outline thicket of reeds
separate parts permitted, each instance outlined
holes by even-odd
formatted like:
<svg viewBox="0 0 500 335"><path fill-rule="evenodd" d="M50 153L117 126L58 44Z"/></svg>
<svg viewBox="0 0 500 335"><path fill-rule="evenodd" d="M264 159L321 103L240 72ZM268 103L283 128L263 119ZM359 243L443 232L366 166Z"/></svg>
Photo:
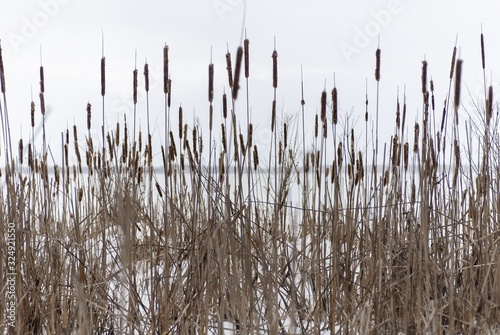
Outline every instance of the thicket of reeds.
<svg viewBox="0 0 500 335"><path fill-rule="evenodd" d="M59 147L47 147L44 130L42 143L35 142L33 134L15 144L11 142L4 66L15 60L0 57L2 145L0 228L0 303L2 332L12 334L395 334L483 334L498 328L500 317L500 273L499 262L500 178L498 112L491 87L484 81L484 102L478 102L475 118L459 120L462 62L452 50L447 95L436 99L426 60L422 64L422 106L407 106L404 93L395 102L393 135L387 143L379 142L379 107L366 103L365 134L356 134L344 117L338 102L345 97L340 86L319 91L317 103L305 104L304 97L296 97L300 113L296 123L279 116L276 98L279 87L278 51L271 52L273 72L269 74L269 89L275 93L270 105L272 142L260 148L253 139L254 123L250 115L251 99L248 88L251 84L250 43L246 38L242 46L219 62L227 68L228 84L222 97L214 96L214 62L208 65L207 125L187 124L182 107L170 105L176 81L169 75L169 46L163 47L164 135L161 145L152 140L147 106L147 133L136 128L138 82L143 80L149 105L149 67L130 69L135 118L110 129L103 126L99 139L91 134L91 124L105 125L106 58L101 59L101 104L82 106L87 113L87 129L70 128L61 130ZM7 278L9 222L15 224L15 327L9 327L5 311L9 303ZM34 131L36 117L45 129L44 69L41 65L39 94L25 114ZM383 85L383 54L377 48L374 60L375 85ZM314 138L305 137L304 119L312 116L316 107ZM246 110L235 110L235 100L246 100ZM486 70L484 40L481 33L482 69ZM153 166L153 155L162 155L162 167ZM368 122L377 124L376 132L368 132ZM301 201L292 203L290 195L295 193ZM60 162L51 158L60 151ZM420 116L409 111L422 110ZM445 100L444 107L434 103Z"/></svg>

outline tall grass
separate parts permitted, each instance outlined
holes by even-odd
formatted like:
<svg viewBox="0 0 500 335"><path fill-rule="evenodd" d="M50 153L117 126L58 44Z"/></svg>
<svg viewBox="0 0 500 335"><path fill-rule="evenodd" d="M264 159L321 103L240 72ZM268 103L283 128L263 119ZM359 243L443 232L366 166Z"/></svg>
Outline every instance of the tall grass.
<svg viewBox="0 0 500 335"><path fill-rule="evenodd" d="M77 127L61 130L61 149L34 142L33 130L26 151L21 138L17 158L12 155L3 60L0 48L1 114L5 166L1 179L1 240L6 242L8 222L16 226L16 328L9 327L7 317L0 318L3 333L70 334L107 333L224 334L228 331L256 334L485 333L498 328L500 297L499 239L500 189L498 108L493 99L493 87L485 87L485 102L477 105L476 118L459 121L462 61L456 58L456 44L452 56L449 87L441 119L436 117L434 83L427 72L428 59L422 62L422 113L414 124L408 123L406 93L397 96L393 133L387 143L379 142L379 86L383 85L381 48L375 52L376 132L368 134L369 106L366 98L365 134L357 134L348 115L343 116L340 107L344 97L341 86L318 92L319 111L312 140L306 137L305 119L312 115L303 94L296 99L301 113L301 125L277 114L278 51L272 51L271 142L267 148L254 143L251 115L250 41L245 37L244 46L237 49L234 71L230 52L225 56L231 102L224 93L220 100L221 113L214 112L218 99L214 95L214 65L211 58L208 70L208 126L184 123L183 110L179 105L178 131L171 124L172 83L168 45L163 48L165 133L159 148L152 148L148 106L147 135L136 129L138 73L136 64L132 73L134 113L132 135L126 119L112 129L105 124L105 57L101 58L102 139L91 137L92 105L87 103L87 130L82 140ZM7 310L7 249L0 248L0 310ZM44 66L40 67L40 112L44 115ZM61 162L49 161L49 151L61 150ZM152 156L160 151L163 167L154 169ZM235 111L242 94L246 97L246 111ZM148 63L143 70L149 107ZM35 128L35 102L31 102L31 128ZM240 71L244 71L245 91L240 93ZM484 38L481 33L482 66L485 70ZM448 123L449 100L453 99L453 118Z"/></svg>

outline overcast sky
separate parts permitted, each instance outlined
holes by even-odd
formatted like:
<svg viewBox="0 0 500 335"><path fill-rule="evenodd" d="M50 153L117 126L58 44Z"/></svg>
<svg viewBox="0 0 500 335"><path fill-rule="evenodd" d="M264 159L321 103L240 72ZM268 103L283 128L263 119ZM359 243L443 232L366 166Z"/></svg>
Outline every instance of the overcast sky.
<svg viewBox="0 0 500 335"><path fill-rule="evenodd" d="M178 105L182 104L188 123L196 117L205 125L208 112L207 92L210 49L215 67L215 124L220 124L221 96L227 85L225 66L226 47L234 56L241 41L241 31L244 23L250 43L250 105L258 143L265 143L268 133L272 96L272 53L275 38L279 57L278 110L287 115L297 115L300 109L300 68L303 67L306 110L310 122L319 108L322 89L332 90L335 75L342 115L353 111L353 119L363 120L366 81L372 116L375 108L375 53L379 37L382 51L380 101L381 134L392 131L398 86L401 94L406 86L409 120L415 120L421 110L421 63L424 58L429 62L428 77L434 79L437 108L441 110L447 92L451 57L457 33L459 54L464 61L464 81L474 96L482 92L480 40L481 24L485 35L487 80L492 83L498 95L499 66L493 61L500 59L498 5L497 1L364 0L360 1L248 0L246 6L242 0L172 1L106 0L47 0L12 2L0 1L0 32L6 76L8 105L13 141L17 142L22 133L27 142L30 125L29 109L32 89L37 109L36 120L40 121L38 87L41 46L45 71L45 99L50 112L47 118L49 144L59 147L61 131L75 123L84 131L87 101L93 105L93 132L100 134L101 118L100 75L101 31L104 31L107 76L106 115L108 126L113 126L126 115L132 121L132 75L136 50L140 75L147 58L152 73L150 98L151 120L156 141L163 137L162 53L164 44L168 44L170 51L170 72L173 85L172 92L173 122L176 126ZM141 93L138 113L143 131L146 123L145 102ZM244 122L244 101L242 93L236 107ZM138 83L143 87L143 75Z"/></svg>

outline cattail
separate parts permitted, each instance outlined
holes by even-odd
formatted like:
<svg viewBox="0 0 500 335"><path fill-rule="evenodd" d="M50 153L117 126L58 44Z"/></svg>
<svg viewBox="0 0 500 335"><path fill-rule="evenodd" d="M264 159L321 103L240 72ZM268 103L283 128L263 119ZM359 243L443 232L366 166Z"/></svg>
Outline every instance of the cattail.
<svg viewBox="0 0 500 335"><path fill-rule="evenodd" d="M3 62L2 49L0 44L0 86L1 92L4 94L6 90L5 85L5 81L4 66Z"/></svg>
<svg viewBox="0 0 500 335"><path fill-rule="evenodd" d="M248 79L249 77L249 41L250 40L246 39L244 41L244 53L245 71L245 78Z"/></svg>
<svg viewBox="0 0 500 335"><path fill-rule="evenodd" d="M186 124L185 123L183 128L184 130L184 144L183 149L186 149L186 143L188 140L188 125Z"/></svg>
<svg viewBox="0 0 500 335"><path fill-rule="evenodd" d="M362 153L360 150L358 153L358 159L356 164L357 168L357 173L356 178L360 180L362 180L364 177L364 170Z"/></svg>
<svg viewBox="0 0 500 335"><path fill-rule="evenodd" d="M284 136L284 147L286 150L287 146L287 123L285 122L283 126Z"/></svg>
<svg viewBox="0 0 500 335"><path fill-rule="evenodd" d="M283 145L281 140L279 141L278 150L278 164L280 165L282 164L283 152Z"/></svg>
<svg viewBox="0 0 500 335"><path fill-rule="evenodd" d="M232 68L231 61L231 55L229 51L226 54L226 68L228 72L228 80L229 86L232 90L233 84Z"/></svg>
<svg viewBox="0 0 500 335"><path fill-rule="evenodd" d="M457 60L456 69L455 88L454 102L454 106L456 110L458 109L460 102L460 96L461 82L462 66L462 62L464 62L460 59ZM458 124L458 119L456 121Z"/></svg>
<svg viewBox="0 0 500 335"><path fill-rule="evenodd" d="M456 55L457 50L456 46L455 46L453 51L451 64L450 75L450 79L454 78L453 77L455 65Z"/></svg>
<svg viewBox="0 0 500 335"><path fill-rule="evenodd" d="M325 122L326 116L326 107L327 95L325 89L322 93L321 98L321 121L324 122Z"/></svg>
<svg viewBox="0 0 500 335"><path fill-rule="evenodd" d="M35 124L35 104L32 100L30 108L31 118L31 127L34 128Z"/></svg>
<svg viewBox="0 0 500 335"><path fill-rule="evenodd" d="M401 126L403 130L405 128L406 114L406 108L407 110L406 103L406 99L405 97L403 104L403 109L402 122L402 126Z"/></svg>
<svg viewBox="0 0 500 335"><path fill-rule="evenodd" d="M144 66L144 70L145 84L145 91L148 92L149 92L149 67L147 61Z"/></svg>
<svg viewBox="0 0 500 335"><path fill-rule="evenodd" d="M34 166L33 165L33 155L31 143L29 143L28 146L28 164L31 170L33 170Z"/></svg>
<svg viewBox="0 0 500 335"><path fill-rule="evenodd" d="M137 96L138 78L138 71L136 68L133 72L133 103L136 104L137 104Z"/></svg>
<svg viewBox="0 0 500 335"><path fill-rule="evenodd" d="M415 123L414 130L414 150L413 148L414 153L418 153L418 149L419 133L419 128L420 128L418 123Z"/></svg>
<svg viewBox="0 0 500 335"><path fill-rule="evenodd" d="M213 64L209 64L209 81L208 98L210 103L212 103L213 99L214 85L214 66Z"/></svg>
<svg viewBox="0 0 500 335"><path fill-rule="evenodd" d="M375 78L377 82L380 81L380 64L381 50L378 48L376 51L376 63Z"/></svg>
<svg viewBox="0 0 500 335"><path fill-rule="evenodd" d="M227 152L227 148L226 137L225 127L224 124L221 124L222 133L222 137L223 151L226 152Z"/></svg>
<svg viewBox="0 0 500 335"><path fill-rule="evenodd" d="M91 105L88 101L86 110L87 112L87 129L90 130L91 126Z"/></svg>
<svg viewBox="0 0 500 335"><path fill-rule="evenodd" d="M257 169L259 162L257 147L258 146L254 145L253 156L254 166L254 170L258 170Z"/></svg>
<svg viewBox="0 0 500 335"><path fill-rule="evenodd" d="M234 81L232 89L232 97L234 101L235 99L236 101L239 88L239 82L241 66L241 62L243 54L243 49L240 45L237 50L236 61L235 72L234 77Z"/></svg>
<svg viewBox="0 0 500 335"><path fill-rule="evenodd" d="M163 51L163 78L164 94L167 94L169 91L168 83L169 79L169 57L168 55L169 47L165 44Z"/></svg>
<svg viewBox="0 0 500 335"><path fill-rule="evenodd" d="M271 131L274 132L275 125L276 113L276 100L273 100L272 104L272 108L271 123Z"/></svg>
<svg viewBox="0 0 500 335"><path fill-rule="evenodd" d="M247 145L250 149L252 147L253 139L253 125L251 122L248 126L248 134Z"/></svg>
<svg viewBox="0 0 500 335"><path fill-rule="evenodd" d="M44 115L45 115L45 108L44 93L40 93L39 95L40 99L41 114Z"/></svg>
<svg viewBox="0 0 500 335"><path fill-rule="evenodd" d="M355 154L354 147L355 149L354 136L354 130L355 129L351 128L351 135L350 142L351 146L350 150L351 149L350 153L351 157L351 164L354 165L355 161Z"/></svg>
<svg viewBox="0 0 500 335"><path fill-rule="evenodd" d="M68 167L69 165L68 148L68 144L64 144L64 150L65 166ZM29 152L28 152L30 156L31 148L31 144L29 144ZM29 165L30 163L30 158L29 160Z"/></svg>
<svg viewBox="0 0 500 335"><path fill-rule="evenodd" d="M193 152L197 152L198 137L197 134L197 127L193 127L192 134L193 148Z"/></svg>
<svg viewBox="0 0 500 335"><path fill-rule="evenodd" d="M118 121L116 125L115 138L115 145L118 146L120 142L120 126ZM111 148L110 149L111 151Z"/></svg>
<svg viewBox="0 0 500 335"><path fill-rule="evenodd" d="M404 145L404 153L403 157L404 163L404 168L406 172L408 167L409 149L409 145L407 141Z"/></svg>
<svg viewBox="0 0 500 335"><path fill-rule="evenodd" d="M432 79L430 81L431 98L431 104L433 112L435 109L435 105L434 88L434 83Z"/></svg>
<svg viewBox="0 0 500 335"><path fill-rule="evenodd" d="M487 107L486 112L486 122L488 126L489 126L492 115L493 97L493 88L490 84L488 91Z"/></svg>
<svg viewBox="0 0 500 335"><path fill-rule="evenodd" d="M219 157L219 173L221 181L223 176L224 176L225 172L224 157L222 152Z"/></svg>
<svg viewBox="0 0 500 335"><path fill-rule="evenodd" d="M315 136L313 137L317 138L318 136L318 114L316 114L315 117L315 128L314 132Z"/></svg>
<svg viewBox="0 0 500 335"><path fill-rule="evenodd" d="M179 134L179 139L182 139L183 127L183 113L181 105L179 108L179 118L178 122Z"/></svg>
<svg viewBox="0 0 500 335"><path fill-rule="evenodd" d="M43 93L44 93L44 71L43 66L40 66L40 92Z"/></svg>
<svg viewBox="0 0 500 335"><path fill-rule="evenodd" d="M276 50L274 50L272 54L273 62L273 86L276 90L278 83L278 75L277 60L278 54Z"/></svg>
<svg viewBox="0 0 500 335"><path fill-rule="evenodd" d="M240 145L240 149L242 153L242 155L245 155L246 153L246 148L244 142L244 138L243 134L240 133L239 135Z"/></svg>
<svg viewBox="0 0 500 335"><path fill-rule="evenodd" d="M400 129L400 108L399 95L397 99L396 116L396 128L399 129Z"/></svg>
<svg viewBox="0 0 500 335"><path fill-rule="evenodd" d="M422 73L421 77L422 83L422 92L424 95L427 91L427 68L428 64L426 60L425 60L423 61L422 62Z"/></svg>
<svg viewBox="0 0 500 335"><path fill-rule="evenodd" d="M101 60L101 96L103 96L104 98L105 92L105 57L102 57Z"/></svg>
<svg viewBox="0 0 500 335"><path fill-rule="evenodd" d="M480 39L481 47L481 53L482 65L482 69L485 70L485 55L484 38L482 31L481 33Z"/></svg>
<svg viewBox="0 0 500 335"><path fill-rule="evenodd" d="M342 167L343 160L342 143L343 142L339 142L337 150L337 161L339 169Z"/></svg>
<svg viewBox="0 0 500 335"><path fill-rule="evenodd" d="M304 164L304 172L307 173L309 172L309 168L310 154L308 153L307 152Z"/></svg>
<svg viewBox="0 0 500 335"><path fill-rule="evenodd" d="M392 163L393 167L396 167L398 163L398 138L396 134L393 138L392 155Z"/></svg>
<svg viewBox="0 0 500 335"><path fill-rule="evenodd" d="M223 118L226 119L227 117L227 97L225 93L224 92L222 100L223 110Z"/></svg>
<svg viewBox="0 0 500 335"><path fill-rule="evenodd" d="M333 124L336 125L338 121L338 106L337 93L337 89L335 86L332 91L332 100L333 104L332 119Z"/></svg>
<svg viewBox="0 0 500 335"><path fill-rule="evenodd" d="M177 152L175 143L173 133L171 130L169 134L170 135L170 139L171 147L173 155L173 157L176 157L177 156Z"/></svg>
<svg viewBox="0 0 500 335"><path fill-rule="evenodd" d="M19 141L19 148L18 146L19 153L19 157L20 163L22 166L23 162L23 141L21 138Z"/></svg>
<svg viewBox="0 0 500 335"><path fill-rule="evenodd" d="M326 140L327 136L327 124L325 119L325 122L321 123L323 124L323 136Z"/></svg>

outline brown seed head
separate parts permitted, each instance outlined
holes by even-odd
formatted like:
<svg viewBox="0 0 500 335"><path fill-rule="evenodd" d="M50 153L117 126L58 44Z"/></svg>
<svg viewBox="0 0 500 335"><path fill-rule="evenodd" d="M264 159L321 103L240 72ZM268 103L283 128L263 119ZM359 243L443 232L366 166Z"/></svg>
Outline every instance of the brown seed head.
<svg viewBox="0 0 500 335"><path fill-rule="evenodd" d="M422 92L424 95L427 91L427 70L428 64L426 60L425 60L423 61L422 62L422 73L421 77L422 83Z"/></svg>
<svg viewBox="0 0 500 335"><path fill-rule="evenodd" d="M43 66L40 66L40 92L43 93L44 93L44 71Z"/></svg>
<svg viewBox="0 0 500 335"><path fill-rule="evenodd" d="M326 118L326 109L327 95L326 91L323 91L321 97L321 121L324 122Z"/></svg>
<svg viewBox="0 0 500 335"><path fill-rule="evenodd" d="M481 49L481 53L482 65L482 69L485 70L485 53L484 40L484 36L482 32L480 37Z"/></svg>
<svg viewBox="0 0 500 335"><path fill-rule="evenodd" d="M458 109L460 102L460 96L461 82L462 66L462 62L464 62L460 59L458 59L456 65L456 69L455 88L454 103L455 109ZM458 122L458 120L455 121Z"/></svg>
<svg viewBox="0 0 500 335"><path fill-rule="evenodd" d="M101 60L101 96L104 96L105 94L105 57L102 57Z"/></svg>
<svg viewBox="0 0 500 335"><path fill-rule="evenodd" d="M167 94L169 91L168 87L169 65L169 58L168 54L169 48L167 45L165 45L163 51L163 72L164 94Z"/></svg>
<svg viewBox="0 0 500 335"><path fill-rule="evenodd" d="M237 96L239 88L239 81L241 68L241 64L243 53L243 49L240 45L237 50L236 63L235 70L234 81L232 89L232 97L235 101L237 98Z"/></svg>
<svg viewBox="0 0 500 335"><path fill-rule="evenodd" d="M136 104L137 104L137 96L138 78L138 71L136 68L133 72L133 103Z"/></svg>
<svg viewBox="0 0 500 335"><path fill-rule="evenodd" d="M276 50L274 50L272 54L273 62L273 87L276 88L277 88L278 82L278 73L277 60L278 54Z"/></svg>
<svg viewBox="0 0 500 335"><path fill-rule="evenodd" d="M145 63L144 68L145 85L145 88L146 92L149 92L149 68L148 63Z"/></svg>
<svg viewBox="0 0 500 335"><path fill-rule="evenodd" d="M179 109L178 130L179 128L179 139L182 139L183 127L183 115L182 106L180 106Z"/></svg>
<svg viewBox="0 0 500 335"><path fill-rule="evenodd" d="M87 129L90 130L91 126L91 105L88 101L86 110L87 112Z"/></svg>
<svg viewBox="0 0 500 335"><path fill-rule="evenodd" d="M377 82L380 81L380 72L381 50L378 48L376 51L376 63L375 78Z"/></svg>
<svg viewBox="0 0 500 335"><path fill-rule="evenodd" d="M228 51L226 54L226 68L228 72L228 80L229 86L232 90L233 84L232 65L231 62L231 55Z"/></svg>
<svg viewBox="0 0 500 335"><path fill-rule="evenodd" d="M450 73L450 79L454 78L453 77L455 66L456 54L457 50L456 46L455 46L453 51L451 64Z"/></svg>
<svg viewBox="0 0 500 335"><path fill-rule="evenodd" d="M45 115L45 108L44 93L40 93L39 95L40 99L41 114L44 115Z"/></svg>
<svg viewBox="0 0 500 335"><path fill-rule="evenodd" d="M333 124L336 125L338 121L338 106L337 93L337 89L335 86L332 91L332 100L333 104L332 119Z"/></svg>
<svg viewBox="0 0 500 335"><path fill-rule="evenodd" d="M249 41L250 40L246 39L244 41L244 53L245 71L245 78L249 79Z"/></svg>
<svg viewBox="0 0 500 335"><path fill-rule="evenodd" d="M213 64L209 64L209 85L208 92L209 90L208 96L209 102L212 103L213 101L214 83L214 66Z"/></svg>
<svg viewBox="0 0 500 335"><path fill-rule="evenodd" d="M35 104L32 100L30 108L31 116L31 127L34 128L35 124Z"/></svg>
<svg viewBox="0 0 500 335"><path fill-rule="evenodd" d="M226 119L227 117L227 97L225 93L224 93L222 98L223 112L223 118Z"/></svg>

